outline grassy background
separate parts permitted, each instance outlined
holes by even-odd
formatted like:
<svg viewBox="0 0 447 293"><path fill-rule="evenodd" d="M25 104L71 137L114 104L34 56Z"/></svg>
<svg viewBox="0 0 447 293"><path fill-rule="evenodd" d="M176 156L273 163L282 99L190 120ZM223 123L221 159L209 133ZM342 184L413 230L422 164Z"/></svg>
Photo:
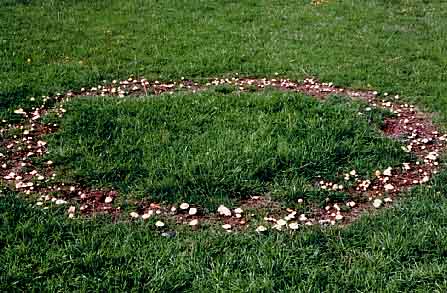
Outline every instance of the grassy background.
<svg viewBox="0 0 447 293"><path fill-rule="evenodd" d="M398 93L415 99L432 109L447 111L447 53L447 10L443 1L377 1L330 1L326 4L315 6L306 1L247 0L243 1L135 1L45 1L41 0L19 1L6 0L0 4L0 94L1 108L20 103L19 97L45 94L94 84L104 80L126 77L131 74L158 79L201 78L238 72L244 75L272 75L276 72L294 78L314 75L326 81L332 81L339 85L374 88Z"/></svg>
<svg viewBox="0 0 447 293"><path fill-rule="evenodd" d="M379 1L341 0L318 6L311 5L309 1L176 1L61 1L5 0L0 2L0 115L5 118L12 109L30 103L24 98L96 84L102 80L143 74L148 78L165 79L185 77L199 79L213 75L219 76L236 72L249 75L272 75L276 72L295 78L311 75L342 85L373 88L398 93L428 108L439 112L443 122L447 116L447 29L447 5L441 1ZM209 230L196 232L182 231L173 239L162 238L145 224L111 223L105 218L70 222L63 213L32 208L26 201L5 190L0 199L0 285L2 291L28 290L61 291L130 290L136 288L155 291L281 291L412 291L446 291L446 221L447 217L446 176L444 171L433 181L433 188L423 187L414 191L393 208L362 219L346 229L302 232L293 235L277 233L261 236L250 233L241 235Z"/></svg>
<svg viewBox="0 0 447 293"><path fill-rule="evenodd" d="M68 112L61 123L59 131L49 139L50 154L44 160L51 160L58 163L58 174L87 185L106 186L120 189L123 196L143 198L180 203L184 201L217 206L230 200L270 192L283 202L290 204L301 198L324 204L326 198L342 196L333 192L324 192L313 186L318 176L344 184L343 174L355 169L359 175L368 178L376 170L398 165L409 159L397 142L382 136L379 129L385 113L378 111L364 111L365 105L334 97L325 102L294 93L224 94L211 92L194 95L180 95L143 98L87 98L77 99L65 106Z"/></svg>
<svg viewBox="0 0 447 293"><path fill-rule="evenodd" d="M156 292L175 291L201 292L206 291L239 291L338 292L342 291L377 292L444 292L447 288L445 276L447 248L446 244L447 206L445 184L446 176L439 176L432 189L424 188L415 191L404 201L376 216L367 216L347 229L307 230L292 234L277 231L266 235L258 235L254 232L229 234L220 230L209 229L193 232L181 229L175 238L165 238L155 231L153 224L140 222L111 224L108 219L96 219L80 221L71 221L60 210L60 215L31 207L22 200L8 193L0 202L0 250L0 288L5 291L89 291L106 290L128 291L137 289Z"/></svg>

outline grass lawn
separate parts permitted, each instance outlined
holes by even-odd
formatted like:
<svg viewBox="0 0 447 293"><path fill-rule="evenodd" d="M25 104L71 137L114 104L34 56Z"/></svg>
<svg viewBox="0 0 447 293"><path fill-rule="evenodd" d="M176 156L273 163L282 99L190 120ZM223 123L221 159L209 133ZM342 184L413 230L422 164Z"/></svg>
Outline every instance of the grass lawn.
<svg viewBox="0 0 447 293"><path fill-rule="evenodd" d="M332 1L319 5L306 1L73 1L5 0L0 2L0 118L10 122L20 120L12 112L19 107L30 109L40 103L42 96L97 85L104 80L125 79L130 75L157 80L178 80L183 77L201 82L212 76L284 76L299 79L310 75L341 86L372 89L398 94L428 111L436 112L434 118L443 129L447 115L447 5L441 1ZM212 225L197 230L169 223L163 230L176 231L175 237L162 237L152 221L111 220L108 216L68 220L65 207L43 209L35 206L33 201L0 183L0 290L5 291L234 291L349 292L446 291L447 220L447 171L441 171L432 181L405 194L391 207L364 216L348 227L304 227L294 233L271 231L261 235L252 231L228 233ZM104 97L75 99L66 104L67 112L62 120L48 116L60 125L60 130L49 137L49 155L62 179L92 186L117 188L123 199L151 198L173 203L188 201L212 208L221 203L232 203L249 195L269 193L281 204L290 205L299 197L320 204L329 196L313 185L318 175L335 181L335 176L354 169L366 177L374 170L396 165L406 159L399 142L383 137L378 130L388 113L375 110L360 116L366 105L337 97L322 102L301 94L270 91L255 93L222 92L217 89L196 94L178 93L171 96L120 98Z"/></svg>
<svg viewBox="0 0 447 293"><path fill-rule="evenodd" d="M46 158L59 163L58 173L77 182L104 187L116 188L129 197L146 198L177 203L185 201L215 206L231 200L270 193L277 199L290 205L300 198L324 204L326 198L343 195L315 188L314 184L318 177L334 181L344 174L354 169L361 175L368 177L375 170L398 165L409 157L401 149L399 143L383 136L378 129L385 113L378 111L364 112L365 105L334 97L328 101L323 102L298 94L284 93L234 94L226 95L211 92L192 95L168 95L152 98L90 98L76 99L66 105L67 113L63 120L59 131L51 137L49 145L51 152ZM360 111L367 114L359 116ZM342 178L340 184L346 184Z"/></svg>

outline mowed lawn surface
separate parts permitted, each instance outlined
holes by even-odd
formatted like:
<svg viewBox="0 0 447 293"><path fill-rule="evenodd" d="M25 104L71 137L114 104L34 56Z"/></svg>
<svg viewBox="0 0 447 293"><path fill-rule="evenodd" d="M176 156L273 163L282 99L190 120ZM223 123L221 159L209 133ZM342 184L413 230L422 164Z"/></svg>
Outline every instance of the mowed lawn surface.
<svg viewBox="0 0 447 293"><path fill-rule="evenodd" d="M103 80L126 78L130 75L143 75L149 79L203 78L238 73L242 75L272 75L276 72L291 78L301 78L311 75L342 86L369 87L416 98L431 109L447 111L447 103L445 99L446 83L447 13L443 1L329 1L324 5L314 6L308 1L247 0L243 1L117 1L82 1L5 0L0 2L0 92L2 108L22 103L21 97L34 96L97 84Z"/></svg>
<svg viewBox="0 0 447 293"><path fill-rule="evenodd" d="M120 189L122 198L148 198L161 202L181 203L185 201L214 209L221 204L237 205L235 200L269 193L281 203L296 204L298 198L324 205L327 198L344 198L343 193L322 190L313 186L321 179L330 180L347 185L342 175L354 170L363 177L370 178L375 170L399 165L411 159L401 148L401 143L384 137L379 130L384 116L389 115L380 111L365 111L366 105L335 97L323 102L300 94L284 93L221 94L216 91L197 94L164 95L160 97L124 98L114 98L106 97L77 99L65 105L67 113L60 125L60 130L49 138L50 154L44 159L57 162L57 173L76 182L81 182L88 186L109 187Z"/></svg>
<svg viewBox="0 0 447 293"><path fill-rule="evenodd" d="M96 85L104 80L125 79L131 74L159 80L193 78L199 81L210 76L232 75L272 76L276 73L298 79L310 75L345 86L368 88L397 93L425 108L440 113L436 117L442 128L447 116L447 5L441 1L336 1L316 6L306 1L20 1L7 0L0 2L0 117L9 119L16 107L32 107L28 97L35 96L38 102L42 95ZM391 208L363 217L351 226L343 228L308 228L292 233L227 233L216 227L195 231L177 226L175 238L162 238L151 223L120 221L114 224L108 217L79 220L66 219L65 209L43 210L3 187L0 199L0 288L5 291L25 290L64 291L130 290L157 291L332 291L445 291L447 287L447 229L447 174L444 170L428 184L409 192ZM206 170L212 178L214 172L224 172L228 182L215 188L221 200L228 195L225 188L239 186L235 198L242 196L247 186L262 191L291 185L276 185L287 170L282 160L329 160L300 173L307 181L306 172L319 172L330 175L354 166L364 172L397 161L398 146L377 136L380 114L373 119L354 117L361 105L348 105L342 100L324 104L299 95L268 93L237 96L206 93L199 95L178 95L150 100L84 99L71 102L61 132L53 138L51 156L58 156L68 175L94 185L116 185L131 196L143 197L147 186L170 186L181 199L194 199L197 190L208 190L208 186L190 184L190 171L202 172L208 162L203 141L220 152L212 154L215 161L222 160L230 167L220 171L212 163ZM188 147L199 146L199 151L185 163L202 162L201 167L170 168L170 173L185 179L183 185L167 184L156 176L141 176L142 172L153 171L151 163L138 163L134 158L158 154L161 161L169 159L169 152L161 147L149 153L145 140L165 137L178 154L179 147L186 139ZM345 164L335 165L334 151L326 156L310 150L304 152L306 138L323 143L324 131L353 131L333 147L345 144ZM255 164L242 170L251 172L270 158L271 174L267 184L253 173L236 174L236 156L244 146L254 148L242 159L252 159ZM115 135L114 141L123 144L109 145L109 163L82 149L87 143L100 144L103 135ZM292 132L299 123L288 124L289 119L302 119L313 127L303 129L300 149L293 142ZM119 172L103 174L98 170L102 163L104 167L119 166L131 177L122 179ZM182 127L202 129L201 121L212 126L202 135L175 130ZM251 133L261 125L266 132L251 143L245 132ZM214 99L218 110L211 117L206 102ZM169 121L163 129L159 123L146 123L157 117ZM256 125L252 118L262 113L269 117ZM170 117L169 106L185 116ZM316 113L325 117L328 124L313 119ZM272 111L274 103L284 106L280 112ZM291 125L291 129L278 128L274 132L276 124ZM223 123L229 114L233 124ZM170 197L159 190L154 195ZM248 186L242 178L252 178ZM202 114L190 118L192 111ZM296 197L284 190L280 194ZM264 143L270 137L275 143ZM148 114L157 109L157 116ZM187 186L196 186L193 193ZM181 107L182 101L191 107Z"/></svg>

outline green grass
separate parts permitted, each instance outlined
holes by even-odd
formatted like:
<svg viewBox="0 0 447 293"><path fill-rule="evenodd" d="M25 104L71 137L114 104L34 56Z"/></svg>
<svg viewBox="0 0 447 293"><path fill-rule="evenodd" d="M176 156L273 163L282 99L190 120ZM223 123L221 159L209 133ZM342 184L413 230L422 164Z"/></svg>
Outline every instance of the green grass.
<svg viewBox="0 0 447 293"><path fill-rule="evenodd" d="M299 94L287 93L232 94L226 95L211 92L194 95L167 95L151 98L88 98L76 99L65 106L68 112L60 125L60 130L48 140L50 153L46 158L59 164L58 174L84 184L117 188L133 197L153 199L178 203L184 201L197 203L218 205L231 200L260 194L271 193L279 199L290 204L301 198L324 203L326 198L337 196L335 192L324 192L314 187L314 183L322 179L336 180L345 185L343 174L355 169L360 176L369 177L375 170L397 165L409 160L407 155L402 151L398 142L383 137L379 130L384 114L379 111L364 111L365 106L359 103L352 104L346 99L334 97L324 103Z"/></svg>
<svg viewBox="0 0 447 293"><path fill-rule="evenodd" d="M339 85L374 89L397 93L429 110L439 112L438 120L445 129L447 114L447 5L442 1L405 0L381 1L341 0L318 6L311 5L309 1L246 0L242 1L135 1L82 1L0 0L0 118L12 119L12 109L37 106L40 96L76 88L93 86L105 80L126 78L131 74L159 80L193 78L200 81L210 76L240 75L272 76L276 73L298 79L312 75ZM341 229L311 229L292 234L276 232L261 236L251 232L229 234L212 228L196 231L171 226L167 229L179 229L178 236L170 239L161 237L151 223L127 222L112 223L107 217L69 221L62 209L37 210L25 197L4 189L0 198L0 291L234 291L349 292L446 291L447 193L447 173L443 171L427 186L414 190L392 208L362 218L351 226ZM92 141L112 128L105 125L107 119L132 133L127 124L140 121L139 117L147 117L139 108L149 108L149 101L122 101L124 107L116 107L117 100L108 99L106 106L93 108L89 105L101 105L101 99L74 101L64 123L72 126L83 121L69 121L78 115L102 126L91 133L66 137ZM300 96L309 108L307 114L323 108L332 122L327 128L343 129L332 123L344 118L355 123L354 133L367 128L364 138L374 134L361 117L352 118L356 105L324 105ZM65 165L97 185L117 183L81 173L77 168L89 162L81 160ZM239 101L270 99L281 100L293 95L268 94L248 95ZM134 109L137 117L129 117L118 123L118 117L102 112L107 109L124 113ZM371 164L380 164L386 157L371 156L369 161L359 163L364 170ZM81 142L61 142L65 153ZM359 152L368 148L367 144L347 149ZM150 102L162 109L164 97ZM137 171L133 176L133 186L141 183ZM173 99L195 100L193 96L177 96ZM205 100L215 95L207 93L196 98ZM326 171L337 171L338 166L331 163ZM262 121L267 129L274 119ZM38 98L34 105L29 99L30 95ZM232 95L221 97L222 101L236 97ZM317 132L315 137L324 138L323 132ZM114 148L117 156L123 149ZM54 140L53 146L56 156L57 144ZM133 126L147 127L141 123Z"/></svg>
<svg viewBox="0 0 447 293"><path fill-rule="evenodd" d="M130 1L46 1L42 0L24 1L7 0L0 3L0 108L22 105L22 98L96 84L100 81L126 77L131 74L157 79L201 78L238 72L243 75L272 75L276 72L295 78L301 78L310 75L341 85L372 88L412 97L431 109L447 111L447 84L446 79L447 57L447 10L443 1L404 0L386 1L330 1L326 5L314 6L308 1L249 0L235 1Z"/></svg>
<svg viewBox="0 0 447 293"><path fill-rule="evenodd" d="M174 238L165 238L155 231L154 226L143 222L113 224L107 219L74 221L61 214L34 208L9 193L0 202L0 249L0 288L5 291L108 291L127 291L134 290L155 291L187 291L192 292L215 291L239 291L338 292L342 291L377 292L444 292L447 288L445 277L447 266L445 259L447 252L446 242L447 206L445 184L446 178L444 174L436 180L434 189L420 188L400 204L375 216L363 217L360 221L345 229L307 230L291 234L281 232L259 235L253 232L229 234L220 230L208 229L196 232L177 228L179 234Z"/></svg>

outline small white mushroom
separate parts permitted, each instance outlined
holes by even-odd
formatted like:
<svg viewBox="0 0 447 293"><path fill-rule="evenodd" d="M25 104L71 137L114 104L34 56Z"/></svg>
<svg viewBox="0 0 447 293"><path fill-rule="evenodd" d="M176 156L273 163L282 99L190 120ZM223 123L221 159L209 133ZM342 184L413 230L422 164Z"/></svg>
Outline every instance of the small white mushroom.
<svg viewBox="0 0 447 293"><path fill-rule="evenodd" d="M388 168L384 170L383 175L387 176L391 176L392 174L392 169L393 168L389 167Z"/></svg>
<svg viewBox="0 0 447 293"><path fill-rule="evenodd" d="M278 220L276 223L278 226L284 226L288 223L283 219Z"/></svg>
<svg viewBox="0 0 447 293"><path fill-rule="evenodd" d="M60 205L68 203L66 201L61 199L57 199L55 202L56 205Z"/></svg>
<svg viewBox="0 0 447 293"><path fill-rule="evenodd" d="M288 225L290 229L295 230L297 230L299 228L299 224L295 222L293 222Z"/></svg>
<svg viewBox="0 0 447 293"><path fill-rule="evenodd" d="M162 227L166 225L161 221L157 221L155 224L156 227Z"/></svg>
<svg viewBox="0 0 447 293"><path fill-rule="evenodd" d="M353 201L348 201L350 202L347 202L346 206L347 204L347 206L352 208L353 207L357 204Z"/></svg>
<svg viewBox="0 0 447 293"><path fill-rule="evenodd" d="M198 225L199 222L198 219L194 219L192 220L188 223L190 226L194 226Z"/></svg>
<svg viewBox="0 0 447 293"><path fill-rule="evenodd" d="M382 200L380 199L375 199L373 202L373 206L376 208L380 208L380 207L382 204Z"/></svg>
<svg viewBox="0 0 447 293"><path fill-rule="evenodd" d="M220 215L229 216L231 216L231 211L223 205L221 205L217 208L219 209L217 210Z"/></svg>
<svg viewBox="0 0 447 293"><path fill-rule="evenodd" d="M425 157L428 159L433 161L437 160L437 153L435 152L431 152Z"/></svg>
<svg viewBox="0 0 447 293"><path fill-rule="evenodd" d="M308 218L307 218L305 214L301 214L299 217L299 221L307 221Z"/></svg>
<svg viewBox="0 0 447 293"><path fill-rule="evenodd" d="M180 205L180 209L185 210L189 208L189 204L187 203L183 203Z"/></svg>
<svg viewBox="0 0 447 293"><path fill-rule="evenodd" d="M239 208L235 208L237 209L234 209L234 213L239 214L243 213L243 209Z"/></svg>
<svg viewBox="0 0 447 293"><path fill-rule="evenodd" d="M256 232L261 233L266 231L268 229L264 226L261 225L256 228Z"/></svg>
<svg viewBox="0 0 447 293"><path fill-rule="evenodd" d="M131 212L129 215L133 218L138 218L139 216L139 214L135 212Z"/></svg>

